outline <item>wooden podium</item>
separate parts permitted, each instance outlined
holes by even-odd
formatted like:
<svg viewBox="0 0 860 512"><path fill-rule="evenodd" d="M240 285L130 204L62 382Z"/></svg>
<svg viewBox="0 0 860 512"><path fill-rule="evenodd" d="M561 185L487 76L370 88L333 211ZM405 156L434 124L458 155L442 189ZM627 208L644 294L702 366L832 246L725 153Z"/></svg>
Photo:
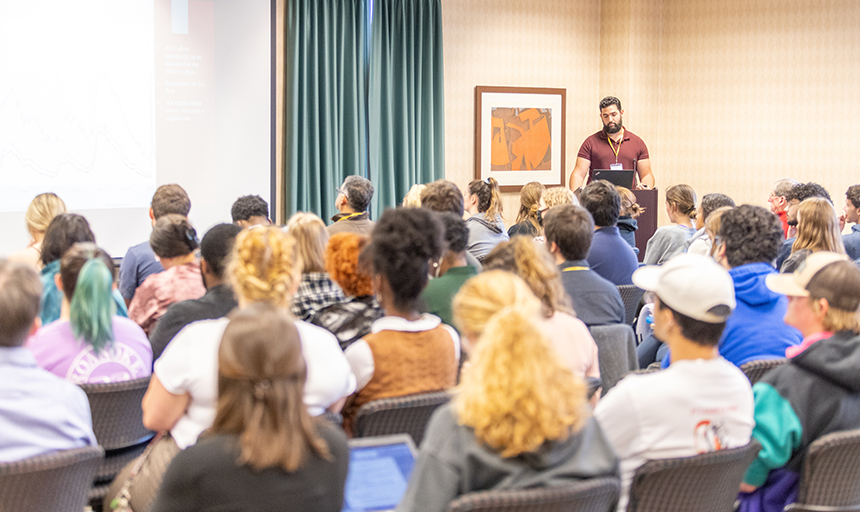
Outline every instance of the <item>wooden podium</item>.
<svg viewBox="0 0 860 512"><path fill-rule="evenodd" d="M658 214L659 210L658 189L651 189L649 190L632 190L635 196L639 205L645 208L645 211L637 218L638 228L635 234L636 247L639 248L638 260L642 262L644 257L648 240L652 237L658 226Z"/></svg>

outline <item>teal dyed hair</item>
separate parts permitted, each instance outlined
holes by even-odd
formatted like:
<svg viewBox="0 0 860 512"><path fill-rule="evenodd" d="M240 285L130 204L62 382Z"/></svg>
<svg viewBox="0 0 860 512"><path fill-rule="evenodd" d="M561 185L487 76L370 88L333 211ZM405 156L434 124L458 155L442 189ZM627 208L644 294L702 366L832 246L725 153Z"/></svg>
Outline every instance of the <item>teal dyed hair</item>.
<svg viewBox="0 0 860 512"><path fill-rule="evenodd" d="M112 318L116 313L116 307L112 295L113 276L105 263L95 256L84 264L78 276L76 284L70 303L70 320L75 337L83 340L90 344L97 354L113 338L112 325Z"/></svg>

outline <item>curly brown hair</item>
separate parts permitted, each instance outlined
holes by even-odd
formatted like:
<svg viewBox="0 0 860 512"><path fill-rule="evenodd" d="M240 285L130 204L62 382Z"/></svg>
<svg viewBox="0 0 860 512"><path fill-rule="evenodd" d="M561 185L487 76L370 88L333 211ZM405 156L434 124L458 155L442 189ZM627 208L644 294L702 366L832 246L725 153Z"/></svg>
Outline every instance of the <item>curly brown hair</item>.
<svg viewBox="0 0 860 512"><path fill-rule="evenodd" d="M331 236L325 252L325 268L331 279L335 281L347 296L358 297L372 295L371 275L359 263L359 256L361 252L369 243L369 237L352 233L340 233Z"/></svg>

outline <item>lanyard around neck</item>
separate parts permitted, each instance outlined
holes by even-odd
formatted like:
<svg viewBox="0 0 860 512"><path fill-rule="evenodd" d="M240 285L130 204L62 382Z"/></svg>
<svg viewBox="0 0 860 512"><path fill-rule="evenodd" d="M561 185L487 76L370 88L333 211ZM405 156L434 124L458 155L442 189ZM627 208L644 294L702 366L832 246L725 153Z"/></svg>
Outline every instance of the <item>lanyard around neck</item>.
<svg viewBox="0 0 860 512"><path fill-rule="evenodd" d="M356 217L364 214L366 212L356 212L349 214L339 219L338 218L338 222Z"/></svg>
<svg viewBox="0 0 860 512"><path fill-rule="evenodd" d="M580 266L572 266L563 269L562 272L577 271L588 270L589 268L588 267Z"/></svg>
<svg viewBox="0 0 860 512"><path fill-rule="evenodd" d="M618 157L620 150L621 145L623 141L624 135L623 127L621 133L622 134L620 139L617 144L619 145L617 149L613 146L613 142L610 135L607 133L607 139L611 149L614 152L616 164L618 161Z"/></svg>

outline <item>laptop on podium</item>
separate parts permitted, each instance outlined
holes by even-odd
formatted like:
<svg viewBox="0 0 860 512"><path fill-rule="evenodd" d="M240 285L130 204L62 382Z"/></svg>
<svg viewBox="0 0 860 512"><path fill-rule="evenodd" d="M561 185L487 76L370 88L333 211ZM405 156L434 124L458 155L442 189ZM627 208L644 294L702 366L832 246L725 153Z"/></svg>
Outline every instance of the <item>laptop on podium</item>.
<svg viewBox="0 0 860 512"><path fill-rule="evenodd" d="M634 186L635 170L594 170L593 175L593 180L606 180L616 186L621 186L632 190Z"/></svg>

